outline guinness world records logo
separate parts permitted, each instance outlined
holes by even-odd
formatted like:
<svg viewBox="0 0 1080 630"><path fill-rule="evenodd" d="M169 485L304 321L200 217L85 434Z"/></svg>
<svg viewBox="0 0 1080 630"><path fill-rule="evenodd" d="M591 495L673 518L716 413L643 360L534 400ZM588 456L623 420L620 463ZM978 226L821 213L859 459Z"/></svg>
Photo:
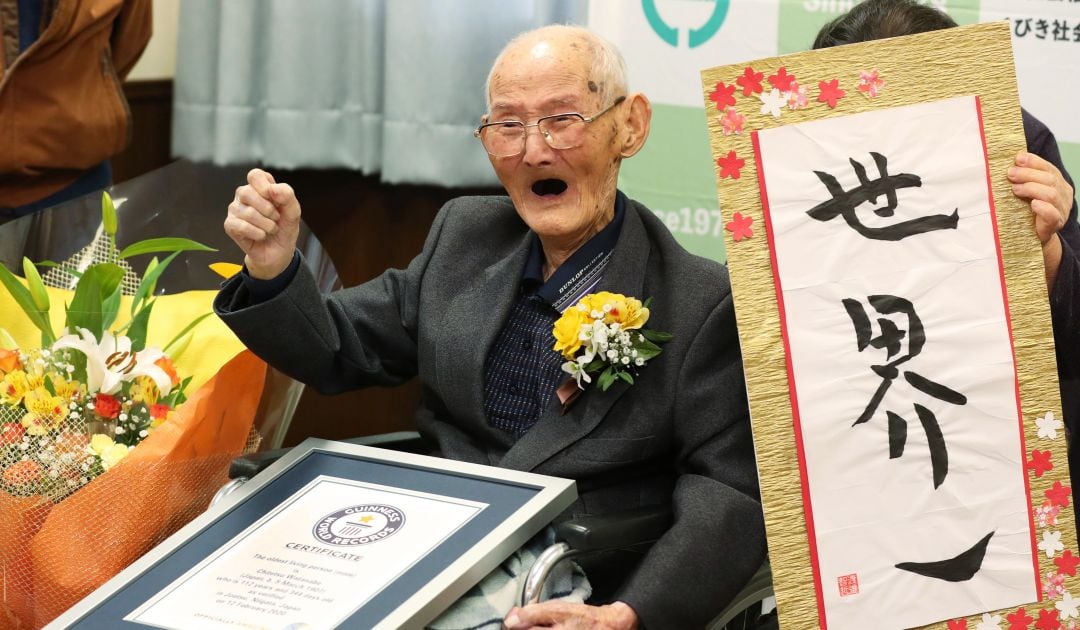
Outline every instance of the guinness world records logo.
<svg viewBox="0 0 1080 630"><path fill-rule="evenodd" d="M383 504L365 504L348 507L328 514L317 521L311 533L321 543L342 546L355 546L373 543L384 539L400 530L405 522L405 514L395 507Z"/></svg>

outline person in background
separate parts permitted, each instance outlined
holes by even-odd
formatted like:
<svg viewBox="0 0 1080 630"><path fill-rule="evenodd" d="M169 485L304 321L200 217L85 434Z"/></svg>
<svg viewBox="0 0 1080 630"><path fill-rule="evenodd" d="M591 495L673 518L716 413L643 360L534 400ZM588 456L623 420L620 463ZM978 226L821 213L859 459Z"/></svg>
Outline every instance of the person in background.
<svg viewBox="0 0 1080 630"><path fill-rule="evenodd" d="M111 171L108 159L126 148L130 135L130 112L120 84L141 55L151 36L151 0L10 0L0 4L0 218L1 223L103 188L111 184Z"/></svg>
<svg viewBox="0 0 1080 630"><path fill-rule="evenodd" d="M580 499L560 518L614 513L641 506L671 506L674 518L669 530L642 556L582 564L594 588L594 605L552 600L473 621L473 627L535 628L701 628L737 594L765 558L765 536L733 305L726 268L685 251L653 213L615 188L621 161L639 152L648 134L652 107L644 94L628 92L622 55L609 43L580 27L550 26L518 36L498 56L488 78L488 109L476 133L509 197L464 197L449 202L438 214L421 254L404 270L390 269L377 279L322 297L294 249L301 208L291 187L255 169L230 203L224 229L245 253L246 270L224 283L214 310L259 356L301 381L329 393L372 385L394 385L418 375L424 391L416 426L442 457L576 479ZM565 370L552 330L563 312L573 315L581 298L603 291L652 300L646 327L673 334L660 355L639 364L632 383L620 381L604 391L594 382L580 390Z"/></svg>
<svg viewBox="0 0 1080 630"><path fill-rule="evenodd" d="M1019 153L1007 174L1016 195L1029 201L1036 233L1041 243L1054 333L1065 426L1070 436L1069 455L1072 488L1080 487L1080 391L1080 244L1080 226L1073 182L1065 168L1053 133L1025 109L1021 111L1028 151ZM947 13L912 0L866 0L822 27L812 45L815 49L913 34L955 27L957 23ZM1080 524L1080 509L1076 513Z"/></svg>

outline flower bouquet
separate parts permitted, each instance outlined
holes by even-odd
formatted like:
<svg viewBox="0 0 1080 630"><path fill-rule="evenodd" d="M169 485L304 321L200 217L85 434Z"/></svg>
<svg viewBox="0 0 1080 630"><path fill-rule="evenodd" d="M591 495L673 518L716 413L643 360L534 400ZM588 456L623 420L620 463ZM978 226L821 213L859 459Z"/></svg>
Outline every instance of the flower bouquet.
<svg viewBox="0 0 1080 630"><path fill-rule="evenodd" d="M41 339L18 343L6 328L18 324L7 308L0 329L0 582L0 628L41 627L202 511L224 479L228 463L247 447L265 376L265 365L246 352L232 359L188 399L192 376L183 376L183 354L194 353L196 326L211 313L196 315L163 345L153 345L150 330L155 306L170 296L155 296L156 281L182 251L211 251L194 240L156 237L116 249L117 216L108 194L102 201L102 228L93 245L93 254L60 264L23 262L24 281L0 264L0 282ZM132 257L168 253L163 260L152 257L140 279L126 262ZM74 283L73 291L56 288Z"/></svg>

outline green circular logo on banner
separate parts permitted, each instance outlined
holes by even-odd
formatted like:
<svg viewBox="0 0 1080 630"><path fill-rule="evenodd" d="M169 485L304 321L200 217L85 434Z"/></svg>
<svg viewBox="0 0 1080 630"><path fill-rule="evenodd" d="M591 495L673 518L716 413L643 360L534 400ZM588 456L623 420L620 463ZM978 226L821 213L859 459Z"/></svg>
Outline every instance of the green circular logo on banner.
<svg viewBox="0 0 1080 630"><path fill-rule="evenodd" d="M715 0L713 11L707 21L699 28L689 30L688 44L690 48L694 48L707 42L716 34L726 18L730 0ZM659 14L656 5L656 0L642 0L642 8L645 16L651 28L663 41L674 47L678 47L678 28L668 25Z"/></svg>

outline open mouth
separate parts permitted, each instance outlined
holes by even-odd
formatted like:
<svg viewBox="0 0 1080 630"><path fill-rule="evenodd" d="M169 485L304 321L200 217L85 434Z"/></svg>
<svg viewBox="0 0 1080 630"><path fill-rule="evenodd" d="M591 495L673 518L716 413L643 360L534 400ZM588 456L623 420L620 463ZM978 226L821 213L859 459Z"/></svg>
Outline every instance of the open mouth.
<svg viewBox="0 0 1080 630"><path fill-rule="evenodd" d="M534 194L544 197L549 196L557 196L565 192L568 187L567 183L560 179L544 179L536 182L532 185L531 189Z"/></svg>

